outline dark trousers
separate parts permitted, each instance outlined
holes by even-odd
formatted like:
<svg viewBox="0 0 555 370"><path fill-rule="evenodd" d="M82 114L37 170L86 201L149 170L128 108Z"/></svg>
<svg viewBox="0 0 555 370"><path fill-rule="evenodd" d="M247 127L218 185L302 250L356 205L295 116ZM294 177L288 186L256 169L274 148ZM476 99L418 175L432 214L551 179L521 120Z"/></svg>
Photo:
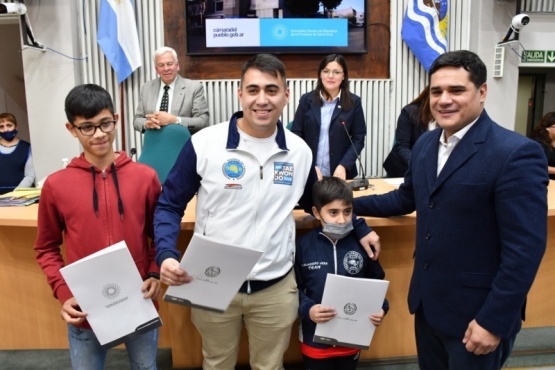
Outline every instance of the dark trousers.
<svg viewBox="0 0 555 370"><path fill-rule="evenodd" d="M360 356L360 352L356 354L348 356L333 357L324 359L316 359L308 357L303 354L303 363L306 370L355 370Z"/></svg>
<svg viewBox="0 0 555 370"><path fill-rule="evenodd" d="M502 339L496 350L486 355L476 355L466 350L461 338L450 337L437 332L429 325L424 316L422 308L419 308L415 315L415 333L419 365L421 370L499 370L503 365L509 356L513 346L516 335L506 341Z"/></svg>

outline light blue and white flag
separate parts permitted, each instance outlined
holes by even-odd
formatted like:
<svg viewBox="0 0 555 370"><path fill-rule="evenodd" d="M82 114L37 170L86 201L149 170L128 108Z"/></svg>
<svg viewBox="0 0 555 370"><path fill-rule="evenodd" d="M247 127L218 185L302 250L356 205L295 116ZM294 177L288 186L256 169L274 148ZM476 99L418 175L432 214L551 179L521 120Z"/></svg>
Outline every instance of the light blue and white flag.
<svg viewBox="0 0 555 370"><path fill-rule="evenodd" d="M142 63L134 11L133 0L101 0L98 23L97 42L116 73L118 79L118 83L120 83L130 76Z"/></svg>
<svg viewBox="0 0 555 370"><path fill-rule="evenodd" d="M410 0L408 4L403 22L401 35L403 39L427 72L435 59L447 50L448 45L447 40L447 24L448 18L447 14L448 4L448 0Z"/></svg>

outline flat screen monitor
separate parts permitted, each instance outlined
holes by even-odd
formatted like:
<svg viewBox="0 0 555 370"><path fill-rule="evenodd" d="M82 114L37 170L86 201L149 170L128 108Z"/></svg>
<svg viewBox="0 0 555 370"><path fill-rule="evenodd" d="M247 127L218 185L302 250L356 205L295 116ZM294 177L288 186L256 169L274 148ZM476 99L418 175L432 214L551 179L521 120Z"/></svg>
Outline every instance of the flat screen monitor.
<svg viewBox="0 0 555 370"><path fill-rule="evenodd" d="M352 54L367 53L366 0L337 0L333 1L299 0L186 0L186 39L188 55L208 55L266 53L287 54L327 54L331 53ZM326 3L329 8L324 8L321 3Z"/></svg>

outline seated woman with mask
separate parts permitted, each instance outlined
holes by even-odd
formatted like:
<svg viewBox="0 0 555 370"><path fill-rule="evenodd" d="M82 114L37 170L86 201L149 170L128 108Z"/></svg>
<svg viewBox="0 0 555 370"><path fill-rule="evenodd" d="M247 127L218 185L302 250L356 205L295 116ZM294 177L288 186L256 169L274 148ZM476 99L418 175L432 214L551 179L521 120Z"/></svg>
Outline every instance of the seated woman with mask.
<svg viewBox="0 0 555 370"><path fill-rule="evenodd" d="M17 122L15 116L9 113L2 113L0 116L0 166L1 170L0 183L0 194L4 194L12 191L18 187L30 187L34 186L35 174L31 154L31 149L29 143L17 137Z"/></svg>

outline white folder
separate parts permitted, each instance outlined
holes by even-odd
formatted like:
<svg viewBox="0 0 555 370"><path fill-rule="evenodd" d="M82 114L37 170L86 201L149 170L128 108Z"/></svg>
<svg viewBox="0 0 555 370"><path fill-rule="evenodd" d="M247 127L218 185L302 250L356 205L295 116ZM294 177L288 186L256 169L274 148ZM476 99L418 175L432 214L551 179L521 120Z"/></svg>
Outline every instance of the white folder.
<svg viewBox="0 0 555 370"><path fill-rule="evenodd" d="M62 275L83 312L88 313L87 320L100 343L106 349L122 343L133 336L143 333L161 326L162 322L151 299L144 299L142 289L143 281L125 242L121 241L60 269Z"/></svg>
<svg viewBox="0 0 555 370"><path fill-rule="evenodd" d="M318 343L365 349L369 348L375 329L369 318L370 314L377 313L381 310L388 287L390 281L373 279L356 278L332 274L327 274L322 301L323 306L335 307L336 317L323 324L317 324L313 340Z"/></svg>
<svg viewBox="0 0 555 370"><path fill-rule="evenodd" d="M180 262L180 268L184 270L194 278L192 282L178 286L169 286L163 300L174 303L221 312L225 311L233 298L264 252L258 250L222 243L202 235L194 234Z"/></svg>

